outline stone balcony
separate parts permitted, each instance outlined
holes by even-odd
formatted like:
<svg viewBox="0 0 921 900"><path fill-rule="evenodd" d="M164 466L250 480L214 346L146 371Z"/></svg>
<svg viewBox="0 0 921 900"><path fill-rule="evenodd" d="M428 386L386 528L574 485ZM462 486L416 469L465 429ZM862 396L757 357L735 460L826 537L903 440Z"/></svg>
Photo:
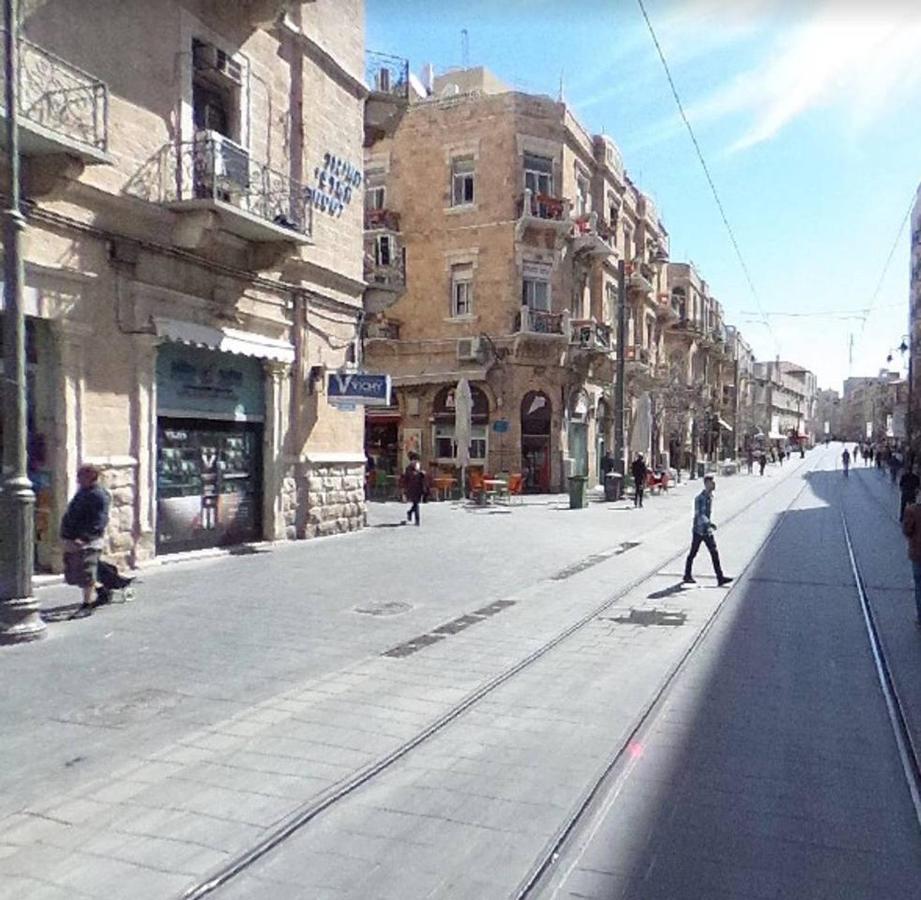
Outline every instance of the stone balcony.
<svg viewBox="0 0 921 900"><path fill-rule="evenodd" d="M405 288L406 281L405 274L405 265L402 256L387 264L381 264L366 255L364 263L364 277L369 287L375 289L396 294L402 292Z"/></svg>
<svg viewBox="0 0 921 900"><path fill-rule="evenodd" d="M396 341L400 339L400 328L401 324L399 321L385 318L368 319L365 324L364 335L366 339L371 340L375 339L382 340L392 340Z"/></svg>
<svg viewBox="0 0 921 900"><path fill-rule="evenodd" d="M366 231L379 230L384 230L394 232L400 232L400 216L398 212L388 209L366 209L364 215L364 227Z"/></svg>
<svg viewBox="0 0 921 900"><path fill-rule="evenodd" d="M678 302L672 298L667 292L661 292L656 299L656 312L660 319L666 322L677 322L680 318L680 308Z"/></svg>
<svg viewBox="0 0 921 900"><path fill-rule="evenodd" d="M19 85L18 106L20 151L24 157L62 154L79 159L85 164L108 163L108 89L101 80L26 39L19 38ZM0 46L0 103L5 102L5 55ZM6 144L5 129L0 129L0 143ZM0 108L0 114L6 119L6 108Z"/></svg>
<svg viewBox="0 0 921 900"><path fill-rule="evenodd" d="M610 353L612 349L612 327L592 319L572 319L570 323L570 345L579 350L601 353Z"/></svg>
<svg viewBox="0 0 921 900"><path fill-rule="evenodd" d="M557 313L532 309L527 306L522 306L516 316L514 329L516 333L535 334L557 336L569 335L571 326L568 312Z"/></svg>
<svg viewBox="0 0 921 900"><path fill-rule="evenodd" d="M365 105L364 118L365 146L370 146L375 142L393 133L409 104L410 87L409 78L409 64L407 59L372 51L365 51L365 82L369 92Z"/></svg>
<svg viewBox="0 0 921 900"><path fill-rule="evenodd" d="M625 367L628 372L649 371L651 359L649 349L639 344L626 345L625 352Z"/></svg>
<svg viewBox="0 0 921 900"><path fill-rule="evenodd" d="M528 189L518 200L518 215L520 224L524 227L550 229L560 234L567 234L572 227L572 221L570 217L570 202L566 199L540 194L534 194Z"/></svg>
<svg viewBox="0 0 921 900"><path fill-rule="evenodd" d="M654 292L653 282L655 278L655 272L650 264L643 262L632 262L627 264L627 290L635 292L650 295Z"/></svg>
<svg viewBox="0 0 921 900"><path fill-rule="evenodd" d="M574 253L603 258L617 255L613 234L604 222L599 222L597 212L593 212L587 215L581 216L573 220L573 230L572 235Z"/></svg>

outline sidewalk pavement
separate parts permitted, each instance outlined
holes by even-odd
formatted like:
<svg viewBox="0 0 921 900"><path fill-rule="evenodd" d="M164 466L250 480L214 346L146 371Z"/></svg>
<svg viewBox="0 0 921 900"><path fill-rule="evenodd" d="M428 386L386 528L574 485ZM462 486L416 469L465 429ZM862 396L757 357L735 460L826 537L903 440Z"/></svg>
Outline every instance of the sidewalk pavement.
<svg viewBox="0 0 921 900"><path fill-rule="evenodd" d="M271 552L203 561L146 571L135 604L101 609L90 618L52 624L47 642L4 650L5 680L12 688L2 702L5 737L0 778L0 896L168 896L223 861L310 799L317 798L395 746L577 613L625 583L655 556L666 558L686 541L692 494L679 489L631 513L626 504L595 504L585 511L570 511L562 499L507 509L469 510L453 504L430 504L423 508L423 527L399 526L403 505L373 506L371 528L356 535L273 548ZM478 653L476 640L446 666L416 655L417 675L407 681L393 675L392 659L379 654L458 616L482 610L499 600L515 602L481 624L484 647ZM764 490L764 483L742 477L723 480L722 510L745 503ZM42 591L43 607L58 609L74 592L55 587ZM619 557L615 549L626 540L646 542L638 552Z"/></svg>

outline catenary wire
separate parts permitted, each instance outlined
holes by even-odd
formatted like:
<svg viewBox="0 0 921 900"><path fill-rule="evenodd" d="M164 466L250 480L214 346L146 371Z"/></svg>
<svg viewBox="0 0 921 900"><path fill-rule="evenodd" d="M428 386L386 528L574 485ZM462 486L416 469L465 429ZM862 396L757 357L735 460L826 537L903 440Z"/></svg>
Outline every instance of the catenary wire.
<svg viewBox="0 0 921 900"><path fill-rule="evenodd" d="M665 72L673 96L682 119L686 127L707 181L712 193L720 215L753 297L758 305L764 323L771 335L776 349L779 353L779 342L767 316L764 314L761 300L729 220L699 143L685 111L663 50L658 39L644 4L643 0L637 0L640 9Z"/></svg>

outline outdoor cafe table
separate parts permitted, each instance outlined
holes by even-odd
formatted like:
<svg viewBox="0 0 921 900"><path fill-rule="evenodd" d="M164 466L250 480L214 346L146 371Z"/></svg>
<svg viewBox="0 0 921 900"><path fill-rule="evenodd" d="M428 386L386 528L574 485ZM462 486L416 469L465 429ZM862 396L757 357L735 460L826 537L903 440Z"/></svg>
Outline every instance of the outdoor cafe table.
<svg viewBox="0 0 921 900"><path fill-rule="evenodd" d="M494 497L504 495L508 493L508 481L505 479L500 479L484 479L483 483L485 490L485 494L486 502L489 502L490 495Z"/></svg>
<svg viewBox="0 0 921 900"><path fill-rule="evenodd" d="M439 476L434 478L432 482L439 500L447 500L453 492L454 487L457 483L457 479L449 476Z"/></svg>

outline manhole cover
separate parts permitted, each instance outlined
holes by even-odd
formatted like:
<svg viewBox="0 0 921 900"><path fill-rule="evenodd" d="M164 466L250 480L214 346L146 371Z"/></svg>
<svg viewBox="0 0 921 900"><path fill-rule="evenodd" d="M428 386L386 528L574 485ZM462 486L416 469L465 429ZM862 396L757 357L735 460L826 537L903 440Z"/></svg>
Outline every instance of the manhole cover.
<svg viewBox="0 0 921 900"><path fill-rule="evenodd" d="M375 616L393 616L401 614L411 610L412 606L406 603L398 601L393 601L389 602L375 603L357 607L353 610L359 614Z"/></svg>

